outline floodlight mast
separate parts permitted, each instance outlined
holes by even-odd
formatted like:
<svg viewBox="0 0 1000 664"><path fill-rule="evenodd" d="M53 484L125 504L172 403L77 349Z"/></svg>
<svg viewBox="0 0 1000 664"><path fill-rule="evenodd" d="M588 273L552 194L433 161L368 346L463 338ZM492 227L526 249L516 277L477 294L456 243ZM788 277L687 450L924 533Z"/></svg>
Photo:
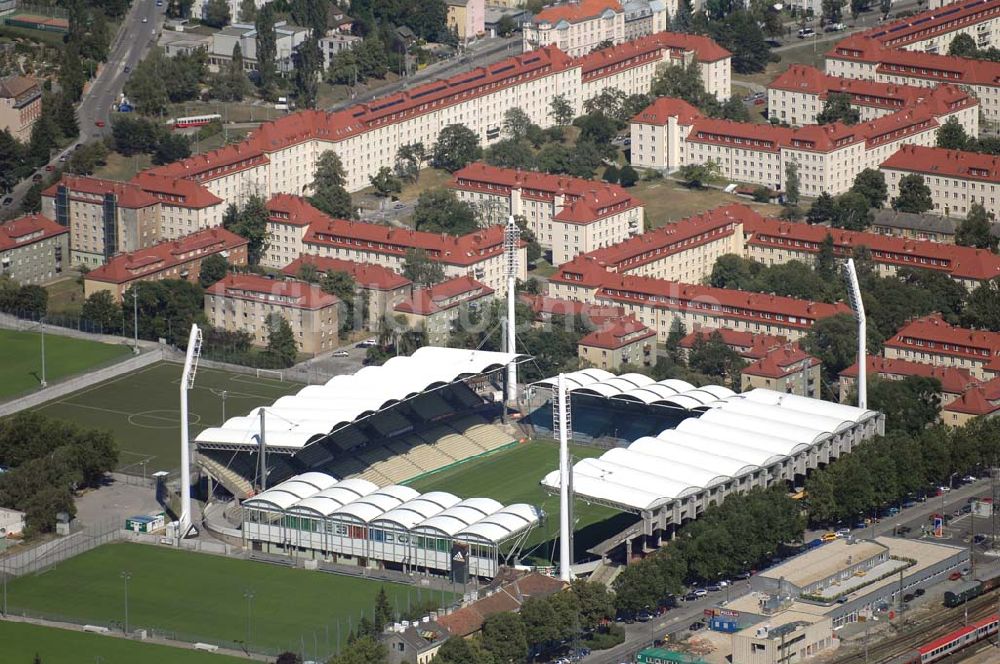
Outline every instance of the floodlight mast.
<svg viewBox="0 0 1000 664"><path fill-rule="evenodd" d="M844 267L844 275L848 283L848 293L855 320L857 324L857 335L858 341L857 354L858 376L857 380L858 408L867 408L867 381L866 324L866 316L855 265L853 259L848 259Z"/></svg>
<svg viewBox="0 0 1000 664"><path fill-rule="evenodd" d="M518 274L518 251L520 236L520 231L512 214L508 219L504 234L504 247L506 258L507 292L506 351L511 354L516 353L516 321L515 317L516 291L516 282ZM517 369L516 362L512 359L508 365L507 382L507 402L517 404Z"/></svg>
<svg viewBox="0 0 1000 664"><path fill-rule="evenodd" d="M196 324L192 324L180 386L180 402L181 420L180 424L181 436L181 512L179 516L177 535L179 539L185 538L191 529L191 501L189 423L188 393L193 386L202 345L202 332Z"/></svg>
<svg viewBox="0 0 1000 664"><path fill-rule="evenodd" d="M555 402L555 414L559 440L560 502L560 553L559 574L562 581L568 582L572 581L572 560L570 502L570 478L571 472L568 449L569 423L569 400L564 379L564 375L560 373L557 378Z"/></svg>

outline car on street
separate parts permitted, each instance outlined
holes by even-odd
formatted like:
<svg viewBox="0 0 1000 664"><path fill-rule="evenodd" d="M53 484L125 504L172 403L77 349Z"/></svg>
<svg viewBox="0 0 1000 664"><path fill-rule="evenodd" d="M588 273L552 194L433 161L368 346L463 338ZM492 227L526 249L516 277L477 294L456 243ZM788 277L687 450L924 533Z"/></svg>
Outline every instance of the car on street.
<svg viewBox="0 0 1000 664"><path fill-rule="evenodd" d="M141 22L145 24L146 23L148 23L148 19L147 17L143 17Z"/></svg>
<svg viewBox="0 0 1000 664"><path fill-rule="evenodd" d="M703 629L706 625L703 621L698 621L689 625L689 631L697 631Z"/></svg>
<svg viewBox="0 0 1000 664"><path fill-rule="evenodd" d="M837 533L832 532L828 532L821 536L821 541L826 542L830 542L835 541L838 537Z"/></svg>
<svg viewBox="0 0 1000 664"><path fill-rule="evenodd" d="M101 128L105 127L105 122L101 120L97 120L96 122L95 120L95 126L99 128Z"/></svg>
<svg viewBox="0 0 1000 664"><path fill-rule="evenodd" d="M841 528L836 531L835 534L838 538L842 538L847 537L850 533L850 528Z"/></svg>
<svg viewBox="0 0 1000 664"><path fill-rule="evenodd" d="M340 351L333 352L332 357L348 357L349 353L345 350L340 350Z"/></svg>
<svg viewBox="0 0 1000 664"><path fill-rule="evenodd" d="M751 572L742 572L738 574L736 574L734 578L738 580L747 580L751 578L752 574Z"/></svg>
<svg viewBox="0 0 1000 664"><path fill-rule="evenodd" d="M710 592L717 592L722 590L722 586L718 584L713 584L706 586L706 590Z"/></svg>
<svg viewBox="0 0 1000 664"><path fill-rule="evenodd" d="M938 495L941 495L942 493L946 493L951 491L951 487L943 485L938 487Z"/></svg>
<svg viewBox="0 0 1000 664"><path fill-rule="evenodd" d="M969 483L977 481L976 477L972 475L968 475L964 477L963 476L962 481L966 483Z"/></svg>
<svg viewBox="0 0 1000 664"><path fill-rule="evenodd" d="M692 592L691 592L684 595L683 599L686 603L687 602L698 600L699 596Z"/></svg>
<svg viewBox="0 0 1000 664"><path fill-rule="evenodd" d="M652 615L645 611L643 611L637 614L637 620L640 622L647 622L652 619Z"/></svg>
<svg viewBox="0 0 1000 664"><path fill-rule="evenodd" d="M988 540L988 536L984 534L980 533L974 536L973 540L974 544L982 544Z"/></svg>
<svg viewBox="0 0 1000 664"><path fill-rule="evenodd" d="M962 578L962 576L961 572L956 570L949 574L948 579L954 581L958 580Z"/></svg>
<svg viewBox="0 0 1000 664"><path fill-rule="evenodd" d="M694 589L691 594L698 598L707 596L709 592L705 589Z"/></svg>
<svg viewBox="0 0 1000 664"><path fill-rule="evenodd" d="M811 28L803 28L798 31L798 38L801 39L814 38L816 35L815 31Z"/></svg>
<svg viewBox="0 0 1000 664"><path fill-rule="evenodd" d="M42 173L35 173L32 177L32 182L36 183L42 181L44 177Z"/></svg>
<svg viewBox="0 0 1000 664"><path fill-rule="evenodd" d="M365 348L373 347L377 345L377 341L375 338L371 338L358 343L356 347Z"/></svg>
<svg viewBox="0 0 1000 664"><path fill-rule="evenodd" d="M130 73L131 69L132 68L128 65L125 65L123 69L124 73Z"/></svg>
<svg viewBox="0 0 1000 664"><path fill-rule="evenodd" d="M59 157L59 161L62 162L66 162L68 159L68 155L64 154Z"/></svg>
<svg viewBox="0 0 1000 664"><path fill-rule="evenodd" d="M402 202L396 202L393 207L398 210L406 207L404 203Z"/></svg>

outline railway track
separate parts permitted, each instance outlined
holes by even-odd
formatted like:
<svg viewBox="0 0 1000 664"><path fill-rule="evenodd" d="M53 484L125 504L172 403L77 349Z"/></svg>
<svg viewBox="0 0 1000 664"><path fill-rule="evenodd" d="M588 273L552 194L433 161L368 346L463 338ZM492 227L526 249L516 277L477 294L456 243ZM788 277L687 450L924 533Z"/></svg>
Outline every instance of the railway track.
<svg viewBox="0 0 1000 664"><path fill-rule="evenodd" d="M959 628L964 622L966 607L968 611L968 618L970 622L987 616L996 611L997 605L995 598L989 594L971 600L962 606L944 610L930 619L904 625L892 636L869 646L867 659L863 649L856 651L833 660L833 664L877 664L889 661L941 636L945 635Z"/></svg>

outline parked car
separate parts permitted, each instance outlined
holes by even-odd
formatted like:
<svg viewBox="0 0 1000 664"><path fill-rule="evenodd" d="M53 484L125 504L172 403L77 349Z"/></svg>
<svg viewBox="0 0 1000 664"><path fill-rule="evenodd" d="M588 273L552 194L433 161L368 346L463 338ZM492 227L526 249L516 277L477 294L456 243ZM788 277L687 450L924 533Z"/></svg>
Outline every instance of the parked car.
<svg viewBox="0 0 1000 664"><path fill-rule="evenodd" d="M636 615L639 622L647 622L652 619L652 615L645 611L643 611Z"/></svg>
<svg viewBox="0 0 1000 664"><path fill-rule="evenodd" d="M738 580L747 580L751 578L752 574L751 572L742 572L737 574L734 578Z"/></svg>
<svg viewBox="0 0 1000 664"><path fill-rule="evenodd" d="M816 36L815 31L811 28L803 28L798 31L798 38L801 39L812 38Z"/></svg>
<svg viewBox="0 0 1000 664"><path fill-rule="evenodd" d="M145 24L146 23L148 23L148 19L147 17L143 17L141 22Z"/></svg>
<svg viewBox="0 0 1000 664"><path fill-rule="evenodd" d="M124 73L129 73L131 72L131 68L129 65L125 65L123 69Z"/></svg>
<svg viewBox="0 0 1000 664"><path fill-rule="evenodd" d="M32 176L32 182L37 182L35 183L42 181L44 177L42 173L37 173Z"/></svg>
<svg viewBox="0 0 1000 664"><path fill-rule="evenodd" d="M960 571L953 571L953 572L949 574L948 579L954 581L956 581L962 578L962 575Z"/></svg>
<svg viewBox="0 0 1000 664"><path fill-rule="evenodd" d="M683 600L687 602L696 600L700 597L693 592L690 592L683 596Z"/></svg>
<svg viewBox="0 0 1000 664"><path fill-rule="evenodd" d="M9 196L8 196L3 199L2 204L3 207L7 207L11 205L13 202L13 197Z"/></svg>
<svg viewBox="0 0 1000 664"><path fill-rule="evenodd" d="M332 357L348 357L349 353L348 352L344 350L333 352Z"/></svg>
<svg viewBox="0 0 1000 664"><path fill-rule="evenodd" d="M54 166L52 164L48 164L45 166L45 170L50 172L54 170Z"/></svg>
<svg viewBox="0 0 1000 664"><path fill-rule="evenodd" d="M830 542L834 541L838 539L838 535L834 532L828 532L821 536L821 541L826 542Z"/></svg>
<svg viewBox="0 0 1000 664"><path fill-rule="evenodd" d="M97 120L96 122L95 120L95 126L99 128L101 128L105 127L105 122L101 120Z"/></svg>
<svg viewBox="0 0 1000 664"><path fill-rule="evenodd" d="M702 629L707 625L702 621L698 621L689 625L689 631L697 631Z"/></svg>
<svg viewBox="0 0 1000 664"><path fill-rule="evenodd" d="M710 592L717 592L722 590L722 586L718 584L713 584L706 586L706 590Z"/></svg>
<svg viewBox="0 0 1000 664"><path fill-rule="evenodd" d="M691 594L692 594L697 598L704 597L708 595L708 591L704 589L696 589L694 590L693 590Z"/></svg>
<svg viewBox="0 0 1000 664"><path fill-rule="evenodd" d="M917 597L920 597L924 595L926 591L922 588L919 588L914 591L914 595Z"/></svg>

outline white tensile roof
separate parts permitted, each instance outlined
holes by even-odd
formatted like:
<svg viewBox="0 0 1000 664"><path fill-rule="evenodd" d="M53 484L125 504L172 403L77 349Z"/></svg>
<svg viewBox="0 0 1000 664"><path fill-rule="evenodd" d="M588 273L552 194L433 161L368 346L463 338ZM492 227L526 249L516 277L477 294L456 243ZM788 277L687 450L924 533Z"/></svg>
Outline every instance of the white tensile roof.
<svg viewBox="0 0 1000 664"><path fill-rule="evenodd" d="M323 385L306 386L295 395L281 397L270 407L265 408L265 442L269 448L301 449L314 440L327 435L334 429L433 388L445 385L461 378L495 370L520 360L526 356L507 353L427 346L419 349L411 356L393 358L380 366L365 367L353 374L335 376ZM195 439L196 443L240 445L258 445L260 429L259 408L255 408L248 416L230 418L222 426L205 429Z"/></svg>
<svg viewBox="0 0 1000 664"><path fill-rule="evenodd" d="M630 392L611 379L594 382L581 389L570 391L653 404L674 404L690 409L704 410L700 416L685 419L674 429L665 430L655 437L642 437L626 447L609 450L599 458L581 460L573 466L573 490L577 495L634 510L649 510L723 482L752 473L812 448L840 432L877 415L874 411L759 388L740 395L720 386L693 387L682 381L665 381L645 385ZM559 471L551 471L541 483L553 491L560 487ZM555 384L555 379L542 382Z"/></svg>
<svg viewBox="0 0 1000 664"><path fill-rule="evenodd" d="M697 388L685 381L674 379L668 379L658 382L643 374L631 373L616 376L605 371L597 369L585 369L585 370L564 374L564 381L570 392L621 400L640 402L650 405L660 405L690 410L716 406L720 401L735 395L733 391L721 386L714 385ZM557 377L551 377L533 384L542 387L555 388Z"/></svg>
<svg viewBox="0 0 1000 664"><path fill-rule="evenodd" d="M411 532L492 544L499 544L537 525L542 513L535 507L521 503L504 506L491 498L472 498L461 500L447 492L430 492L423 495L408 486L392 485L380 488L366 480L355 478L338 481L325 473L309 472L294 477L243 502L244 507L359 522L374 526L395 527Z"/></svg>

